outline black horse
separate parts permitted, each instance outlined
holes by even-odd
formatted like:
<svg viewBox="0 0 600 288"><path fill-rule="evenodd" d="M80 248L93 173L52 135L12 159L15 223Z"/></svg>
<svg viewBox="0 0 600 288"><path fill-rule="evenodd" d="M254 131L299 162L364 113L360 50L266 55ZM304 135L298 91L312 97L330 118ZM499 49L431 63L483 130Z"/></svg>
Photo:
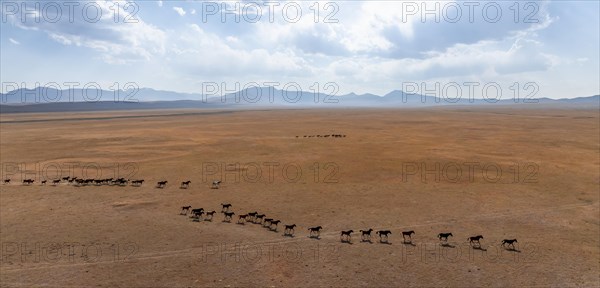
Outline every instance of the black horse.
<svg viewBox="0 0 600 288"><path fill-rule="evenodd" d="M263 222L263 227L270 227L271 223L271 221L275 220L271 218L265 218Z"/></svg>
<svg viewBox="0 0 600 288"><path fill-rule="evenodd" d="M273 231L277 231L277 225L282 221L278 220L271 220L270 223L269 229Z"/></svg>
<svg viewBox="0 0 600 288"><path fill-rule="evenodd" d="M202 208L196 208L191 210L192 217L195 217L193 216L199 213L204 213L204 209Z"/></svg>
<svg viewBox="0 0 600 288"><path fill-rule="evenodd" d="M347 230L345 231L341 231L340 237L341 241L342 242L346 242L350 243L351 241L351 234L355 231L351 230Z"/></svg>
<svg viewBox="0 0 600 288"><path fill-rule="evenodd" d="M232 217L235 213L233 212L222 212L224 215L224 220L222 221L229 222L230 222Z"/></svg>
<svg viewBox="0 0 600 288"><path fill-rule="evenodd" d="M264 214L256 214L253 222L257 224L261 224L263 220L266 215Z"/></svg>
<svg viewBox="0 0 600 288"><path fill-rule="evenodd" d="M416 233L412 230L408 231L403 231L402 234L404 242L407 243L412 242L412 240L411 235ZM406 237L410 238L409 239L409 241L406 241Z"/></svg>
<svg viewBox="0 0 600 288"><path fill-rule="evenodd" d="M380 242L385 243L387 243L389 240L389 235L393 233L389 230L381 230L376 233L380 236Z"/></svg>
<svg viewBox="0 0 600 288"><path fill-rule="evenodd" d="M222 207L222 210L220 211L224 212L229 211L229 210L232 206L232 204L226 203L221 203Z"/></svg>
<svg viewBox="0 0 600 288"><path fill-rule="evenodd" d="M144 181L143 179L138 179L140 180L132 180L131 183L133 186L140 186L142 185Z"/></svg>
<svg viewBox="0 0 600 288"><path fill-rule="evenodd" d="M512 247L513 250L515 250L515 248L514 243L518 243L517 239L506 239L502 240L501 246L505 247L505 244L508 244L508 247Z"/></svg>
<svg viewBox="0 0 600 288"><path fill-rule="evenodd" d="M439 240L442 241L446 241L446 242L448 241L448 237L453 237L453 234L451 233L439 233L438 236Z"/></svg>
<svg viewBox="0 0 600 288"><path fill-rule="evenodd" d="M284 235L289 236L293 236L294 232L294 228L296 227L296 224L293 224L289 225L285 225L284 234Z"/></svg>
<svg viewBox="0 0 600 288"><path fill-rule="evenodd" d="M371 237L371 232L374 230L370 228L371 229L365 230L360 230L361 234L361 241L366 242L370 241Z"/></svg>
<svg viewBox="0 0 600 288"><path fill-rule="evenodd" d="M324 229L323 228L322 226L317 226L315 227L311 227L307 229L311 232L309 232L309 237L314 237L318 238L320 235L320 230Z"/></svg>

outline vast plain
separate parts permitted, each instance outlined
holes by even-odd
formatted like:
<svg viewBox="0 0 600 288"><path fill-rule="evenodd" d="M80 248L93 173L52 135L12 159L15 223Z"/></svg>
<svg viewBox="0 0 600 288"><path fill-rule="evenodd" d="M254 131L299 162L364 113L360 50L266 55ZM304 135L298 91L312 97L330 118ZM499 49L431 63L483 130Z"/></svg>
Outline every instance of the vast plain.
<svg viewBox="0 0 600 288"><path fill-rule="evenodd" d="M0 118L0 154L3 178L11 178L10 184L0 185L0 240L2 247L0 282L1 287L53 286L58 287L103 286L107 287L300 286L378 287L383 286L562 286L599 287L600 232L599 207L600 167L600 119L598 109L539 109L454 107L448 108L403 109L225 110L221 111L193 110L27 114L3 114ZM39 184L66 176L84 178L112 178L145 179L142 187L106 185ZM231 203L236 216L228 224L218 212L212 221L196 221L180 214L181 205L220 211L222 203ZM252 223L237 224L237 215L255 211L282 221L276 232ZM371 242L362 242L359 229L391 230L387 244L373 233ZM471 247L466 237L483 234L479 250ZM340 230L354 230L350 244L340 242ZM283 236L283 224L296 224L294 237ZM320 238L309 238L308 227L323 226ZM500 246L502 239L519 239L513 250ZM437 236L441 231L454 233L443 247ZM403 241L401 231L415 230L411 243ZM180 189L180 181L192 180L188 189ZM156 181L167 180L166 188L155 188ZM221 180L220 189L211 189L212 180ZM24 178L35 179L34 185L21 185ZM315 137L334 134L346 137Z"/></svg>

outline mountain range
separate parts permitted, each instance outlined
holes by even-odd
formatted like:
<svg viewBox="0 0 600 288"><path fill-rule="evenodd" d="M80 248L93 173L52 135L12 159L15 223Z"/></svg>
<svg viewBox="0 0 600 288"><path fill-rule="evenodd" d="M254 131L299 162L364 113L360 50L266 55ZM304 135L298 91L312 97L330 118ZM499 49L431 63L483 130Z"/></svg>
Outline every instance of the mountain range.
<svg viewBox="0 0 600 288"><path fill-rule="evenodd" d="M0 93L0 113L90 111L156 109L197 108L246 108L259 107L282 108L307 107L320 108L363 107L386 108L446 106L453 105L477 105L481 106L498 105L507 105L530 106L540 104L583 107L588 108L600 108L600 95L584 97L557 99L544 98L525 100L502 99L498 101L493 101L481 99L444 99L437 97L406 93L400 90L395 90L385 95L366 94L358 95L353 93L337 96L331 96L324 93L318 93L302 91L288 91L276 89L272 87L253 87L220 96L211 96L199 94L156 90L148 88L143 88L135 90L122 90L112 91L91 88L86 90L82 89L60 90L49 87L38 87L34 89L18 89L4 94Z"/></svg>

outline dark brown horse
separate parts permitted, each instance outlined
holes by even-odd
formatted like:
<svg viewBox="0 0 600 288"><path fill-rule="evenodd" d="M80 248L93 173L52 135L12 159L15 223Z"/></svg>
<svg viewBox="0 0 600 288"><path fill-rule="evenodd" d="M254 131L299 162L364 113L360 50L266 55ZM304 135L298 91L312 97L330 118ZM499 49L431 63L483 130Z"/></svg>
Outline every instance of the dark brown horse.
<svg viewBox="0 0 600 288"><path fill-rule="evenodd" d="M324 228L321 226L317 226L315 227L311 227L307 229L311 232L309 232L309 237L314 237L318 238L320 235L320 231Z"/></svg>
<svg viewBox="0 0 600 288"><path fill-rule="evenodd" d="M213 210L214 211L210 211L206 212L206 216L205 221L212 221L212 219L214 215L217 212Z"/></svg>
<svg viewBox="0 0 600 288"><path fill-rule="evenodd" d="M181 182L180 188L188 188L191 183L191 181L189 180L187 181L185 181Z"/></svg>
<svg viewBox="0 0 600 288"><path fill-rule="evenodd" d="M193 206L182 206L181 209L180 215L187 215L187 214L191 208Z"/></svg>
<svg viewBox="0 0 600 288"><path fill-rule="evenodd" d="M271 220L270 223L269 229L273 231L277 231L277 228L278 224L282 221L278 220Z"/></svg>
<svg viewBox="0 0 600 288"><path fill-rule="evenodd" d="M248 218L248 214L242 214L238 216L238 222L236 223L240 224L244 224L246 221L247 216Z"/></svg>
<svg viewBox="0 0 600 288"><path fill-rule="evenodd" d="M483 239L483 237L482 235L478 235L476 236L472 236L466 239L468 240L470 245L478 244L476 245L479 246L480 246L480 239Z"/></svg>
<svg viewBox="0 0 600 288"><path fill-rule="evenodd" d="M351 234L355 231L351 230L347 230L345 231L341 231L340 237L341 241L342 242L346 242L350 243L351 241Z"/></svg>
<svg viewBox="0 0 600 288"><path fill-rule="evenodd" d="M518 243L517 239L503 239L501 245L502 247L506 247L505 244L508 244L508 247L512 247L513 250L515 250L515 248L514 243Z"/></svg>
<svg viewBox="0 0 600 288"><path fill-rule="evenodd" d="M294 232L294 228L296 227L296 224L292 224L290 225L284 225L285 227L284 231L284 235L289 236L293 236Z"/></svg>

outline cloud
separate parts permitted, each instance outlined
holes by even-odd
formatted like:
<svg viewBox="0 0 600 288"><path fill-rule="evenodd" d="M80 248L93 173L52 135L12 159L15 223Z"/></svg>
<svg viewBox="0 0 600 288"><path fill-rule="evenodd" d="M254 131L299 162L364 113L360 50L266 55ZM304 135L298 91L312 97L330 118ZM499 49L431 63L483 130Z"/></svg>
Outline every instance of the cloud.
<svg viewBox="0 0 600 288"><path fill-rule="evenodd" d="M520 31L537 30L545 29L552 21L547 21L547 12L543 9L544 3L540 4L540 10L535 16L542 24L528 23L521 21L514 21L512 14L505 12L499 22L490 23L482 15L483 3L478 6L480 10L474 11L473 22L470 18L468 6L453 1L435 2L440 8L433 15L427 14L426 22L420 17L423 11L411 17L407 17L401 12L406 9L405 4L417 5L421 9L426 3L428 9L433 7L430 2L412 2L408 3L399 1L379 2L368 1L358 2L295 2L303 12L301 19L293 24L281 16L291 12L284 10L285 5L274 6L274 11L268 15L266 10L262 10L260 21L250 25L241 25L234 20L234 15L229 14L223 24L218 13L208 18L208 23L202 23L211 32L237 36L249 45L257 48L272 49L271 47L285 46L291 49L297 49L308 54L319 54L344 57L353 56L361 56L380 57L396 59L403 58L424 58L423 52L434 51L442 51L457 44L473 44L483 40L500 40ZM444 8L448 5L462 7L461 17L455 23L446 19L450 17ZM255 12L242 5L239 13L242 24L247 21L247 15ZM510 11L510 2L501 2L502 11ZM315 7L319 8L319 13L315 13ZM234 11L235 6L227 7ZM273 22L268 16L274 16Z"/></svg>
<svg viewBox="0 0 600 288"><path fill-rule="evenodd" d="M504 12L502 21L495 23L481 22L481 4L474 14L480 21L468 22L468 10L463 10L463 22L424 21L418 16L402 19L402 2L294 2L302 7L303 17L293 24L282 17L284 3L274 7L274 21L270 21L264 5L259 23L249 23L254 5L236 14L228 13L224 22L219 13L209 15L206 23L201 16L201 4L193 1L182 2L181 7L173 7L173 11L186 18L163 21L164 14L172 14L171 9L143 9L135 15L130 15L132 9L123 9L123 1L91 2L102 8L102 19L95 23L80 21L69 23L67 17L56 23L28 21L22 24L19 16L8 16L11 29L24 29L26 33L46 33L44 40L80 48L81 54L58 59L68 65L77 65L90 58L84 49L96 53L89 63L139 79L146 79L150 87L197 92L199 81L231 81L235 82L298 81L306 90L315 82L323 84L330 81L338 83L342 92L369 92L384 94L399 87L402 81L475 81L501 79L509 81L545 81L560 82L561 78L580 79L591 79L598 74L598 20L588 23L595 11L584 4L579 8L559 2L541 2L536 17L538 23L515 23L511 8L514 2L499 2ZM590 12L589 20L573 20L581 9ZM135 16L136 23L123 23L126 16ZM584 87L598 87L597 79ZM17 38L30 48L26 40L33 37ZM233 2L226 1L227 9L234 9ZM521 18L528 16L530 11L521 11ZM547 4L562 13L546 9ZM457 3L464 6L463 2L440 2L442 6L446 3ZM325 23L326 16L336 21ZM319 15L313 12L319 3ZM82 15L82 10L76 10L74 15ZM159 78L154 71L164 71ZM105 65L107 63L136 65ZM233 20L240 16L240 24ZM43 12L52 14L52 8ZM10 37L7 42L15 44Z"/></svg>
<svg viewBox="0 0 600 288"><path fill-rule="evenodd" d="M182 69L192 77L231 77L240 79L245 76L252 75L303 75L311 70L307 62L293 51L285 49L281 51L270 51L266 49L247 47L232 47L240 41L235 37L229 37L223 38L218 35L203 30L199 25L193 24L187 26L177 38L172 39L174 46L168 60L169 64Z"/></svg>
<svg viewBox="0 0 600 288"><path fill-rule="evenodd" d="M132 9L125 9L126 2L116 1L96 1L91 3L103 12L97 22L80 20L71 23L68 17L60 17L56 23L51 23L47 21L30 21L24 22L12 15L8 16L10 23L22 29L40 31L45 33L53 40L64 45L71 45L90 48L100 53L100 58L109 63L116 63L120 64L148 60L165 52L166 33L156 27L145 22L136 14L132 14ZM81 15L83 5L77 5L74 10L75 15Z"/></svg>
<svg viewBox="0 0 600 288"><path fill-rule="evenodd" d="M435 33L423 28L427 23L402 21L397 14L397 4L390 3L383 7L367 2L347 5L359 5L358 13L337 16L340 23L321 24L315 23L312 17L306 17L295 23L290 23L276 18L275 22L263 21L250 25L236 25L235 21L219 22L215 26L194 24L178 28L177 33L170 33L167 40L169 44L164 60L158 60L192 81L211 78L221 80L260 79L264 81L279 79L304 79L338 81L341 86L388 86L402 79L427 79L487 77L502 77L530 72L546 71L557 65L559 57L544 52L544 44L535 39L535 35L551 25L552 18L541 18L542 22L533 25L513 26L509 24L478 38L466 38L451 29L467 25L451 26L456 24L440 23L437 27L441 30ZM386 33L392 27L396 32L395 39ZM398 51L409 44L414 52ZM443 40L438 39L444 32L447 37Z"/></svg>
<svg viewBox="0 0 600 288"><path fill-rule="evenodd" d="M21 45L19 44L21 43L16 40L12 38L9 38L9 40L12 44L17 45Z"/></svg>
<svg viewBox="0 0 600 288"><path fill-rule="evenodd" d="M163 5L163 1L157 1L157 5L160 7L164 6Z"/></svg>
<svg viewBox="0 0 600 288"><path fill-rule="evenodd" d="M175 6L174 8L173 6L173 10L177 12L180 16L184 16L186 13L186 12L183 8Z"/></svg>
<svg viewBox="0 0 600 288"><path fill-rule="evenodd" d="M335 74L339 74L345 77L351 77L353 81L363 82L366 86L372 81L384 82L389 81L395 82L399 79L428 79L457 77L467 78L476 76L487 77L499 77L506 75L548 70L558 64L558 57L543 52L542 45L538 42L525 38L508 38L497 41L484 40L473 44L456 44L442 51L435 51L427 52L423 58L408 58L394 59L363 57L333 61L327 69Z"/></svg>

